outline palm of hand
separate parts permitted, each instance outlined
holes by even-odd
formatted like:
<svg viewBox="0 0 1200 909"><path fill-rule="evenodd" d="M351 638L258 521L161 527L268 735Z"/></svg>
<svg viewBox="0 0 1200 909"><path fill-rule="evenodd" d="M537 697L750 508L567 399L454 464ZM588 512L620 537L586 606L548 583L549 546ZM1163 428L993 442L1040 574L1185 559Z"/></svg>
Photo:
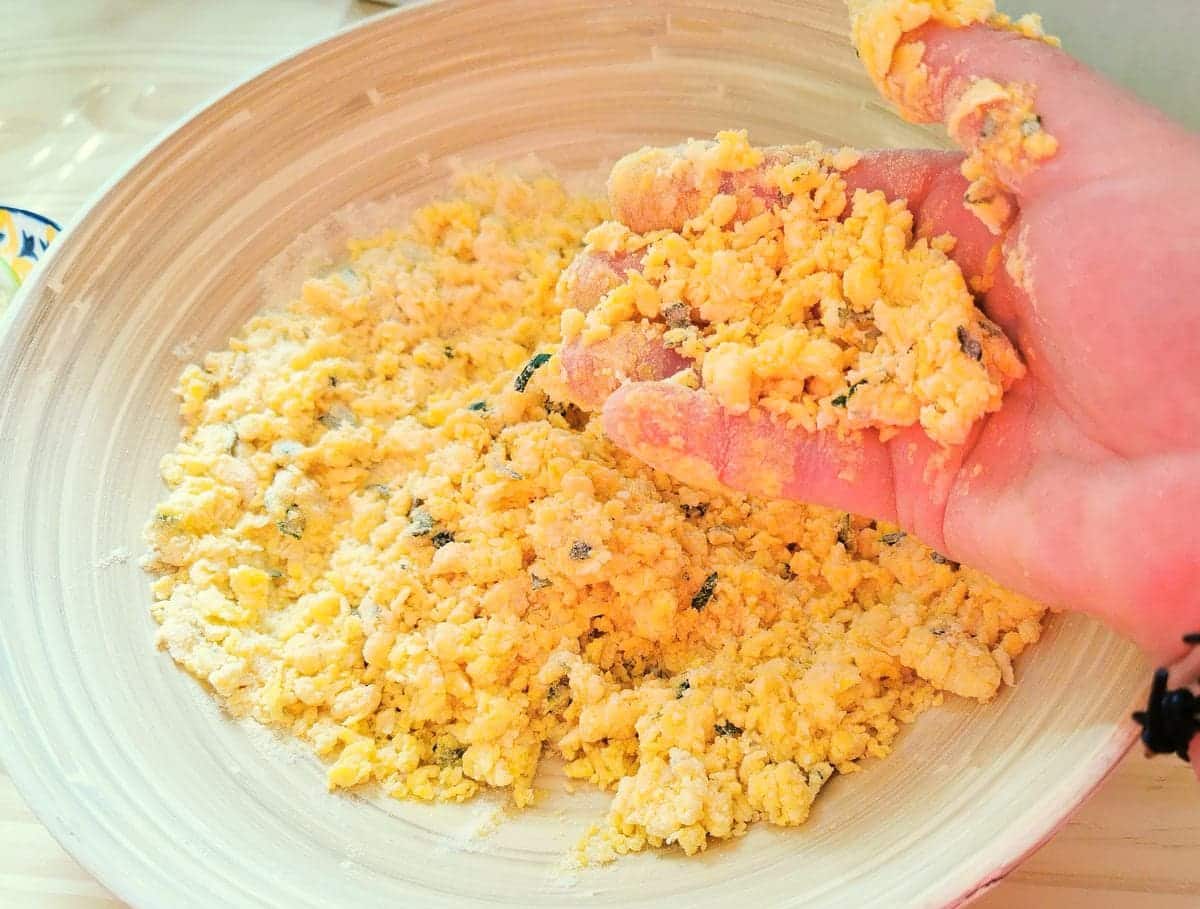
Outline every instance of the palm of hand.
<svg viewBox="0 0 1200 909"><path fill-rule="evenodd" d="M1022 209L1005 237L1005 249L1022 259L1027 278L1022 289L1004 269L984 304L1022 349L1030 372L985 424L963 462L940 519L946 547L1013 586L1053 604L1097 613L1163 660L1179 654L1182 633L1200 624L1197 568L1189 525L1200 499L1193 477L1200 464L1200 401L1195 394L1200 316L1189 289L1200 277L1194 250L1200 237L1200 213L1179 204L1200 191L1200 142L1059 53L1021 39L948 33L932 43L927 59L934 67L962 57L1011 78L1042 82L1038 107L1063 141L1060 155L1032 176L1012 182Z"/></svg>

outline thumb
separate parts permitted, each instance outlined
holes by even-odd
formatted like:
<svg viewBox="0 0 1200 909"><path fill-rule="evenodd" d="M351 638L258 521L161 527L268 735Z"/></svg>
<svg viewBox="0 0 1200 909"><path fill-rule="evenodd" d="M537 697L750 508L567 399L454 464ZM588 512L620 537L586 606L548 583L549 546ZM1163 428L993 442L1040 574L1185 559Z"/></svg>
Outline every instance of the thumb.
<svg viewBox="0 0 1200 909"><path fill-rule="evenodd" d="M1033 197L1061 192L1088 182L1139 171L1155 164L1174 161L1185 147L1193 153L1200 145L1188 132L1058 48L1043 41L984 25L957 29L928 24L907 34L892 57L893 65L879 86L910 120L945 122L953 138L970 153L991 144L993 163L1002 182L1026 204ZM1040 129L1056 142L1056 150L1032 167L1023 165L1019 148L1001 134L1007 108L1016 101L978 91L981 80L1019 89L1018 95L1027 94L1033 120L1014 123L1020 144L1022 123L1028 134ZM901 60L919 58L916 70L898 64Z"/></svg>

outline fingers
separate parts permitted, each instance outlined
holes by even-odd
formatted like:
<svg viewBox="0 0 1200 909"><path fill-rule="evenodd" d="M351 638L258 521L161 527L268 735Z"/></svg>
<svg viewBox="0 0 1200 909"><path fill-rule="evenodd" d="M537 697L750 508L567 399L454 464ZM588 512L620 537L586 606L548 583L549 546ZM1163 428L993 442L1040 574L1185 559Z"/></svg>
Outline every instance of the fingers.
<svg viewBox="0 0 1200 909"><path fill-rule="evenodd" d="M621 326L613 336L585 345L576 338L563 346L560 357L573 402L586 410L598 410L609 395L625 381L653 381L667 378L691 365L691 360L681 356L663 342L663 326L637 323ZM640 271L641 263L634 254L612 253L588 249L579 253L562 276L560 291L564 306L586 312L594 307L606 293L623 283L630 274Z"/></svg>
<svg viewBox="0 0 1200 909"><path fill-rule="evenodd" d="M753 168L716 177L703 175L681 148L641 150L620 160L613 169L609 184L610 203L615 217L636 233L659 229L680 229L685 221L703 211L717 193L732 193L739 202L735 220L744 220L766 206L782 205L784 199L767 178L770 168L806 151L799 148L780 146L762 150L762 161ZM849 196L857 189L882 190L889 199L906 199L915 216L917 235L924 238L950 233L958 241L952 254L977 293L990 289L1000 258L999 241L962 204L968 184L959 171L961 154L924 150L889 150L865 152L858 163L844 172ZM593 262L587 258L604 254L587 253L570 269L579 271L578 279L567 278L575 292L568 296L569 304L586 311L619 282L615 275L627 273L631 263Z"/></svg>
<svg viewBox="0 0 1200 909"><path fill-rule="evenodd" d="M889 199L905 198L913 214L916 236L930 238L949 233L957 241L950 253L976 294L986 294L986 311L989 318L1000 326L1009 337L1018 338L1026 307L1024 295L1004 268L1003 237L998 237L962 203L969 184L960 171L962 156L957 153L922 150L879 150L865 153L859 163L844 174L850 192L859 188L883 191ZM988 350L1008 363L1016 354L1005 339L988 336L996 345Z"/></svg>
<svg viewBox="0 0 1200 909"><path fill-rule="evenodd" d="M1191 532L1192 517L1200 508L1200 488L1195 484L1196 458L1191 454L1159 454L1138 458L1119 458L1085 434L1033 380L1018 383L1006 396L1003 408L988 418L948 496L942 522L948 554L985 572L1009 588L1049 604L1094 614L1140 645L1164 666L1184 657L1183 635L1200 627L1200 565L1195 561Z"/></svg>
<svg viewBox="0 0 1200 909"><path fill-rule="evenodd" d="M1196 774L1198 781L1200 781L1200 733L1192 739L1189 750L1189 755L1193 769Z"/></svg>
<svg viewBox="0 0 1200 909"><path fill-rule="evenodd" d="M884 444L874 432L840 439L834 432L809 432L801 428L790 428L761 409L735 415L723 410L709 394L663 383L627 384L613 392L603 408L603 424L606 435L623 450L686 483L705 488L725 487L765 498L784 498L826 506L901 524L933 548L946 552L941 520L964 456L972 444L948 451L930 440L919 427L908 428Z"/></svg>
<svg viewBox="0 0 1200 909"><path fill-rule="evenodd" d="M869 151L844 172L848 190L879 189L890 198L906 198L915 214L916 233L923 235L960 234L952 253L978 291L990 286L1000 256L996 240L960 204L966 180L956 171L961 155L927 151ZM562 360L579 405L595 410L622 381L664 378L687 366L689 361L662 347L660 330L643 325L610 340L582 345L575 340L564 348ZM640 201L639 195L658 178L620 177L621 173L642 171L648 165L687 183L690 163L682 150L643 150L615 169L614 187L636 187L627 198L620 189L614 192L614 206L625 213L653 211L653 218L677 217L679 211L709 203L710 199L695 200L708 190L691 183L687 203L670 202L654 210L654 200ZM585 312L592 308L602 296L641 267L630 255L618 262L611 253L589 251L582 253L564 277L565 303ZM1023 370L1012 345L985 319L959 341L977 348L975 356L1004 378L1019 375ZM771 200L764 188L768 163L804 150L779 147L765 151L762 162L741 174L741 184L760 205L781 204L781 199Z"/></svg>
<svg viewBox="0 0 1200 909"><path fill-rule="evenodd" d="M633 324L623 326L611 337L586 345L576 342L565 345L560 352L560 357L573 402L583 409L591 411L599 410L607 398L625 382L651 382L667 378L690 366L691 362L663 343L661 326Z"/></svg>
<svg viewBox="0 0 1200 909"><path fill-rule="evenodd" d="M610 253L587 249L578 254L563 273L560 282L560 292L564 308L573 308L586 312L595 306L605 293L620 285L630 273L640 270L640 262L630 253Z"/></svg>
<svg viewBox="0 0 1200 909"><path fill-rule="evenodd" d="M991 290L1001 261L1001 243L962 203L969 184L960 172L961 154L926 150L883 150L864 152L858 163L844 172L848 196L858 189L883 191L889 200L906 199L915 217L916 235L929 238L950 233L957 241L951 254L976 292ZM718 192L734 192L740 200L737 218L744 219L761 205L781 205L783 200L767 180L767 169L801 150L782 146L763 150L763 162L751 170L725 175L722 181L702 181L679 149L646 149L625 157L613 168L609 189L614 215L632 230L679 229L684 221L700 213ZM638 265L627 257L620 259L609 254L587 251L578 256L564 277L567 304L586 312Z"/></svg>
<svg viewBox="0 0 1200 909"><path fill-rule="evenodd" d="M609 174L608 191L613 216L632 230L641 233L662 228L677 228L704 209L706 195L709 200L718 190L716 184L701 186L695 169L687 166L678 148L644 148L620 159Z"/></svg>
<svg viewBox="0 0 1200 909"><path fill-rule="evenodd" d="M958 153L923 150L881 150L864 153L859 163L844 173L849 194L858 189L881 190L889 200L905 199L914 215L916 236L928 238L948 234L956 238L956 244L951 254L974 290L980 293L991 290L1001 261L1000 241L962 203L968 184L959 170L963 157Z"/></svg>
<svg viewBox="0 0 1200 909"><path fill-rule="evenodd" d="M873 434L858 440L838 440L833 433L809 433L802 429L789 429L758 409L736 415L725 412L710 395L666 383L624 385L610 396L602 413L606 435L625 451L684 482L706 488L727 487L764 497L799 499L890 520L896 517L891 455Z"/></svg>
<svg viewBox="0 0 1200 909"><path fill-rule="evenodd" d="M811 154L811 149L779 146L759 150L763 158L751 168L734 172L720 172L699 166L682 148L646 148L620 159L612 170L609 183L610 203L615 217L634 232L681 228L685 221L701 213L718 193L732 194L739 201L735 220L745 220L765 207L781 205L785 201L767 176L771 168L800 155ZM881 190L890 200L904 198L915 214L917 236L932 237L949 232L957 241L953 256L977 291L986 291L1001 256L998 241L962 204L968 184L959 171L961 154L921 150L890 150L865 152L858 163L844 172L848 196L858 189ZM585 311L618 282L608 261L590 262L586 258L578 266L578 294L568 299ZM714 148L716 143L691 143L688 147Z"/></svg>
<svg viewBox="0 0 1200 909"><path fill-rule="evenodd" d="M916 149L865 151L859 161L844 173L848 193L852 194L857 189L882 190L889 199L905 198L912 208L918 208L938 183L948 179L963 179L956 173L963 157L959 153Z"/></svg>
<svg viewBox="0 0 1200 909"><path fill-rule="evenodd" d="M1025 132L1043 131L1057 141L1057 151L1031 168L996 153L997 172L1008 188L1022 198L1056 192L1118 174L1136 172L1154 161L1169 162L1182 146L1197 147L1194 137L1058 48L1010 32L979 25L957 30L931 24L907 35L904 46L919 51L928 73L927 95L916 108L906 104L906 112L946 122L954 138L969 152L988 140L997 120L989 120L987 103L969 113L963 99L982 78L1003 86L1014 84L1032 88L1033 109L1041 121L1024 123ZM889 92L893 97L903 96L903 87L894 85Z"/></svg>
<svg viewBox="0 0 1200 909"><path fill-rule="evenodd" d="M705 160L705 155L717 155L719 147L717 142L707 141L669 148L645 148L625 156L615 164L610 174L608 190L613 216L634 232L641 233L662 229L679 230L686 221L702 213L718 193L732 195L738 201L734 220L745 220L771 206L782 204L781 192L766 178L770 169L799 155L801 147L781 146L753 150L754 158L723 168Z"/></svg>

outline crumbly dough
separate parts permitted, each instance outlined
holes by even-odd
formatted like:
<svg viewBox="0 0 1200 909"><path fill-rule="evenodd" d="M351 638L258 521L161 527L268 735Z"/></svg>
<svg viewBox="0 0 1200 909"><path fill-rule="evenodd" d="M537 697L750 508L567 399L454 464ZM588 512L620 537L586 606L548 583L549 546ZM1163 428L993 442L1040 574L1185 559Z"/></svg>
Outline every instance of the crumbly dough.
<svg viewBox="0 0 1200 909"><path fill-rule="evenodd" d="M685 359L682 367L731 414L760 408L809 431L879 429L884 439L907 426L920 425L931 438L946 445L962 444L979 418L999 408L1004 390L1025 370L1004 334L979 311L960 269L948 255L953 238L915 239L912 214L904 200L888 201L882 192L859 190L849 197L842 173L858 161L856 152L827 152L817 146L762 149L751 147L744 132L724 132L713 141L694 141L676 149L644 149L617 162L609 186L614 209L643 233L615 220L590 231L582 258L562 280L564 339L585 346L650 336ZM594 279L605 261L626 263L606 284ZM597 392L612 390L618 377Z"/></svg>
<svg viewBox="0 0 1200 909"><path fill-rule="evenodd" d="M560 756L570 777L613 791L612 807L581 847L581 859L600 861L649 846L675 844L692 854L714 839L741 835L753 821L799 825L826 779L890 751L900 727L949 692L986 702L1012 674L1012 659L1039 637L1042 608L890 527L825 509L690 489L622 454L604 439L596 419L566 403L557 363L561 306L554 287L587 233L607 215L600 202L570 195L553 178L522 179L487 171L460 181L452 198L425 206L394 231L349 243L346 265L309 280L296 300L254 317L221 349L186 369L178 382L182 438L161 464L168 491L148 525L159 643L233 714L254 718L304 742L326 761L331 789L374 784L398 798L463 801L485 786L508 790L517 806L533 802L538 761ZM900 212L885 206L874 213L880 230Z"/></svg>

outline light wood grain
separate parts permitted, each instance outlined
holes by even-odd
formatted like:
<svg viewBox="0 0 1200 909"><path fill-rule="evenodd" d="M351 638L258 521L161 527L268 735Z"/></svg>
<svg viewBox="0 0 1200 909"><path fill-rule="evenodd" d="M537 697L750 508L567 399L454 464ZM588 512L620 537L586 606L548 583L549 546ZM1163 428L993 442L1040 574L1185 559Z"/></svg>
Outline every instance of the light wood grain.
<svg viewBox="0 0 1200 909"><path fill-rule="evenodd" d="M86 198L165 127L194 106L283 53L377 10L372 4L286 0L260 0L243 4L79 0L70 4L20 4L22 16L8 16L0 50L0 200L68 221ZM1134 754L1056 837L977 904L992 909L1003 906L1090 907L1194 906L1200 891L1200 790L1185 767L1164 761L1150 763ZM119 905L68 856L27 809L7 778L0 774L0 906L91 907Z"/></svg>

